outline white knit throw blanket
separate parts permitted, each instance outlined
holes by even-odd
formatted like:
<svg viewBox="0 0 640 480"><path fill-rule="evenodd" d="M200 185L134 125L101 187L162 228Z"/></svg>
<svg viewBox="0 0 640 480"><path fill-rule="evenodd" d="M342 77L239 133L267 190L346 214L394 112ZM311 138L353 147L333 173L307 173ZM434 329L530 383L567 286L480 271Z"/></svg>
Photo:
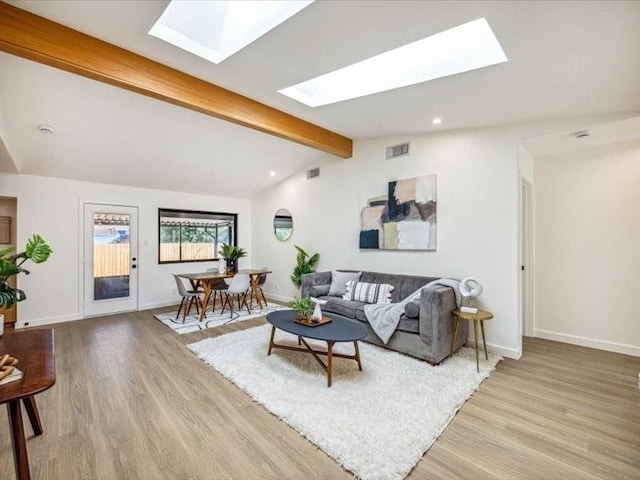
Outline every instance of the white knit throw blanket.
<svg viewBox="0 0 640 480"><path fill-rule="evenodd" d="M459 287L460 283L457 279L442 278L431 282L423 286L401 301L397 303L385 304L368 304L364 306L364 312L367 319L372 328L378 337L386 344L397 328L401 316L404 312L405 305L419 297L423 288L439 285L449 287L453 289L456 297L456 302L459 308L461 301L461 296Z"/></svg>

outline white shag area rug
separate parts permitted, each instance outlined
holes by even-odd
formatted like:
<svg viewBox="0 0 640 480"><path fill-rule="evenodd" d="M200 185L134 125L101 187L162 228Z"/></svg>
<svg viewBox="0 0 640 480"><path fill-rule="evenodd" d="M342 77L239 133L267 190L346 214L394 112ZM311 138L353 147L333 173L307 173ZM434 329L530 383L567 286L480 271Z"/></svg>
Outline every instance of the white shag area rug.
<svg viewBox="0 0 640 480"><path fill-rule="evenodd" d="M310 354L276 349L267 357L271 324L203 340L187 345L196 355L246 392L256 401L296 430L338 462L344 468L364 480L397 480L405 477L439 436L458 410L495 367L502 357L491 353L488 361L481 359L480 372L476 372L475 353L473 349L463 347L453 357L434 367L425 362L359 341L363 370L359 372L356 361L334 357L332 387L327 387L326 374ZM297 337L277 329L275 342L297 345ZM353 354L353 343L336 344L333 351ZM326 343L309 340L308 344L326 350Z"/></svg>
<svg viewBox="0 0 640 480"><path fill-rule="evenodd" d="M201 323L199 320L199 314L195 314L195 306L192 310L193 314L187 315L184 324L182 312L176 321L176 312L161 314L155 314L154 317L167 326L181 335L220 326L225 324L243 321L263 316L270 312L289 308L284 306L275 304L267 304L267 306L261 309L258 307L251 309L251 313L247 312L246 308L240 311L234 310L233 319L231 316L228 307L222 315L219 309L212 313L211 310L207 310L206 316Z"/></svg>

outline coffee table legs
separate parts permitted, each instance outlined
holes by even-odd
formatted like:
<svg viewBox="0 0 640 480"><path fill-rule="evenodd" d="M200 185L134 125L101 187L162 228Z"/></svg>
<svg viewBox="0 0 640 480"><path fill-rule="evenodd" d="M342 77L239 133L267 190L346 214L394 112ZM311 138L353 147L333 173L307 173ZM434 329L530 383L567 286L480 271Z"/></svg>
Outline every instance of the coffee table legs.
<svg viewBox="0 0 640 480"><path fill-rule="evenodd" d="M332 357L333 357L332 353L334 342L327 341L327 379L328 387L331 387L332 373Z"/></svg>
<svg viewBox="0 0 640 480"><path fill-rule="evenodd" d="M11 433L12 444L14 452L14 461L18 480L30 480L29 466L24 428L19 400L7 402L7 408Z"/></svg>
<svg viewBox="0 0 640 480"><path fill-rule="evenodd" d="M274 342L274 338L276 329L277 328L273 326L272 328L268 350L268 356L270 355L273 347L275 346Z"/></svg>
<svg viewBox="0 0 640 480"><path fill-rule="evenodd" d="M362 371L362 367L360 355L359 351L359 347L357 341L354 341L355 357L356 360L358 364L359 370Z"/></svg>
<svg viewBox="0 0 640 480"><path fill-rule="evenodd" d="M327 341L327 351L314 350L302 337L298 337L298 342L303 344L304 348L287 345L278 344L274 342L276 327L272 327L267 355L270 355L274 348L278 348L286 350L296 351L310 353L327 373L327 386L331 388L332 380L332 366L334 357L349 359L357 361L359 370L362 371L362 367L358 344L356 340L353 342L355 351L355 355L347 355L333 352L334 341ZM319 355L326 355L327 359L326 364L320 359Z"/></svg>

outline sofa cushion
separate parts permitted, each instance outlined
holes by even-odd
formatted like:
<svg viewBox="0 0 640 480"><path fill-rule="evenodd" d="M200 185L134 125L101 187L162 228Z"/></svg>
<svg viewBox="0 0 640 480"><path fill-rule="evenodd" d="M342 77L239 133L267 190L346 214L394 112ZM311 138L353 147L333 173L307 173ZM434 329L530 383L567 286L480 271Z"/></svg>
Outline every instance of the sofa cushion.
<svg viewBox="0 0 640 480"><path fill-rule="evenodd" d="M350 281L354 281L358 282L362 273L363 272L344 272L335 270L331 272L331 284L328 296L337 296L342 297L346 292L346 283Z"/></svg>
<svg viewBox="0 0 640 480"><path fill-rule="evenodd" d="M397 330L412 333L419 333L419 320L416 318L409 318L404 314L400 317L400 321L398 325Z"/></svg>
<svg viewBox="0 0 640 480"><path fill-rule="evenodd" d="M321 306L321 311L329 313L335 313L350 318L356 318L356 310L360 307L364 306L365 304L361 302L343 300L342 298L329 296L319 298L322 300L326 300L328 302Z"/></svg>
<svg viewBox="0 0 640 480"><path fill-rule="evenodd" d="M373 272L362 272L359 281L369 283L392 284L395 288L392 293L391 300L393 304L400 301L428 283L440 277L426 277L407 275L392 274Z"/></svg>
<svg viewBox="0 0 640 480"><path fill-rule="evenodd" d="M328 294L330 290L330 284L325 284L327 285L314 285L309 287L309 292L308 292L310 297L320 297L328 295Z"/></svg>
<svg viewBox="0 0 640 480"><path fill-rule="evenodd" d="M421 300L422 299L418 298L413 301L406 304L404 309L405 315L409 318L418 318L420 313L420 306Z"/></svg>
<svg viewBox="0 0 640 480"><path fill-rule="evenodd" d="M416 318L408 318L404 313L400 318L400 320L397 329L398 330L410 333L419 333L419 320ZM356 319L362 322L368 323L364 310L364 305L356 309L355 316Z"/></svg>
<svg viewBox="0 0 640 480"><path fill-rule="evenodd" d="M391 293L394 288L392 285L386 284L374 284L362 282L349 281L346 285L347 290L342 299L368 303L373 304L391 303Z"/></svg>

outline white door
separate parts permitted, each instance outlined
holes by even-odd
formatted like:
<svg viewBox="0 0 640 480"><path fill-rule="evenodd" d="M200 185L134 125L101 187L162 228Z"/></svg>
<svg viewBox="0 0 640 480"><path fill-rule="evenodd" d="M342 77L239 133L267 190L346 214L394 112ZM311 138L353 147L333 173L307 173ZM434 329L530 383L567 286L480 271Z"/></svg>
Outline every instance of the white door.
<svg viewBox="0 0 640 480"><path fill-rule="evenodd" d="M137 282L138 262L138 208L134 207L85 203L84 208L84 316L102 315L125 311L137 310L138 306Z"/></svg>

